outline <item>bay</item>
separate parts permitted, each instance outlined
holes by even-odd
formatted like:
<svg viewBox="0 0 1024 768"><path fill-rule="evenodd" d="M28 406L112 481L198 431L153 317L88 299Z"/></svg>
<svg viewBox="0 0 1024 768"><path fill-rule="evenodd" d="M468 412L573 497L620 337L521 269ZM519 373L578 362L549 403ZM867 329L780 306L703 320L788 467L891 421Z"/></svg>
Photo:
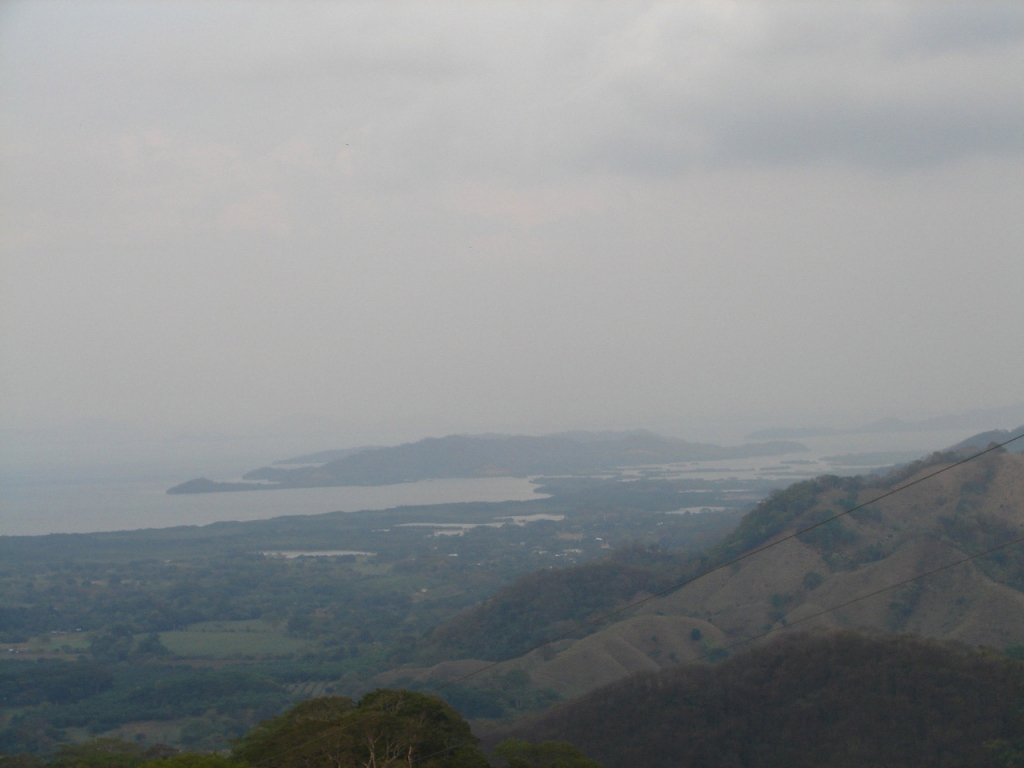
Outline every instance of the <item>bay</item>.
<svg viewBox="0 0 1024 768"><path fill-rule="evenodd" d="M168 478L117 480L86 480L58 482L5 482L0 485L0 535L39 535L51 533L78 533L207 524L223 521L249 521L291 515L312 515L338 511L349 512L392 508L401 506L466 502L527 500L539 498L529 480L524 478L497 477L487 478L429 480L385 486L290 489L202 494L167 495Z"/></svg>

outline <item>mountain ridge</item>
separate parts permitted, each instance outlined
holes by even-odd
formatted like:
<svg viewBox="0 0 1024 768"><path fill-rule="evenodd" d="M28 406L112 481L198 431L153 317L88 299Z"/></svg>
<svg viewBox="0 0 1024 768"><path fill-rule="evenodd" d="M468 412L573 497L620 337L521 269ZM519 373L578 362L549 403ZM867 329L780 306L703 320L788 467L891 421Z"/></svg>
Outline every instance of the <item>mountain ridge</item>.
<svg viewBox="0 0 1024 768"><path fill-rule="evenodd" d="M610 625L592 629L583 638L562 640L496 666L496 675L515 669L527 673L534 684L571 698L624 676L698 658L727 645L775 629L1019 537L1024 526L1024 457L1000 449L794 538L625 613ZM957 640L973 645L1003 647L1024 641L1024 547L1016 546L820 617L807 624L834 629L861 628ZM738 556L878 497L895 487L949 467L966 454L944 452L875 478L826 476L794 484L759 503L722 542L701 555L682 560L669 584L690 579ZM480 647L480 643L453 630L489 626L488 611L501 618L517 610L543 615L528 607L546 592L539 582L517 598L517 582L433 632L451 649ZM519 642L521 650L580 624L576 614L553 615L549 627L537 626ZM416 680L429 681L434 673L428 668L415 671ZM620 607L634 602L643 592L620 599ZM567 580L566 573L547 577ZM550 610L550 601L538 609Z"/></svg>
<svg viewBox="0 0 1024 768"><path fill-rule="evenodd" d="M1024 403L1004 407L987 409L974 409L963 413L949 414L916 420L906 420L893 417L880 419L858 427L843 428L825 427L776 427L759 430L746 435L747 439L757 440L774 439L797 439L830 436L882 433L920 432L957 429L979 429L988 427L993 423L1017 422L1024 414Z"/></svg>
<svg viewBox="0 0 1024 768"><path fill-rule="evenodd" d="M620 467L702 460L771 456L806 450L802 444L788 441L750 443L730 447L704 443L693 443L640 430L620 433L562 433L538 436L512 435L451 435L388 447L357 449L319 465L284 468L278 465L259 468L244 475L242 483L222 483L204 478L188 481L168 489L169 494L360 485L386 485L430 479L550 475L607 472ZM335 455L328 451L294 458L324 457Z"/></svg>
<svg viewBox="0 0 1024 768"><path fill-rule="evenodd" d="M1012 764L1006 757L1016 746L1018 759L1024 720L1018 703L1024 692L1024 665L1002 654L905 636L869 636L849 632L797 633L754 648L716 665L698 664L637 674L514 724L483 732L486 747L508 736L533 741L568 740L610 768L630 768L639 764L652 768L744 766L751 768L797 768L873 766L1001 768Z"/></svg>

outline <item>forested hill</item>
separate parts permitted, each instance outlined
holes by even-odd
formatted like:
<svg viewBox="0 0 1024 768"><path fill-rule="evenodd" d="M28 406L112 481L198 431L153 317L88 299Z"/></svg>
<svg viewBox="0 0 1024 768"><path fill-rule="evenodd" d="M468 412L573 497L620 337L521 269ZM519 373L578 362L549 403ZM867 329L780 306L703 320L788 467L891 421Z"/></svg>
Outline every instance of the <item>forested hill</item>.
<svg viewBox="0 0 1024 768"><path fill-rule="evenodd" d="M807 449L799 443L780 441L753 443L730 447L679 440L642 431L597 433L577 432L538 436L504 435L455 435L382 448L368 448L351 452L323 452L298 458L338 457L314 466L288 468L277 466L259 468L243 476L249 483L222 483L203 478L189 481L167 490L173 494L266 489L360 485L384 485L429 479L543 475L602 472L620 467L693 461L779 455Z"/></svg>
<svg viewBox="0 0 1024 768"><path fill-rule="evenodd" d="M993 443L1003 443L1009 440L1024 436L1024 425L1012 430L993 430L977 434L960 442L950 449L956 451L969 451L973 449L979 450L986 448ZM1024 438L1006 446L1007 450L1012 453L1024 454Z"/></svg>
<svg viewBox="0 0 1024 768"><path fill-rule="evenodd" d="M586 636L561 641L499 666L499 671L522 670L537 684L571 698L628 675L697 658L730 644L797 621L1019 537L1024 521L1024 457L1001 451L977 459L762 552L616 618L616 622ZM1018 545L814 619L813 625L910 633L1000 648L1024 641L1024 546ZM937 454L880 478L827 476L795 484L764 499L722 542L703 553L669 562L639 583L632 571L617 574L617 589L607 591L622 606L633 600L629 592L654 592L663 584L694 576L756 548L876 498L891 489L949 466L963 454ZM601 610L587 594L587 580L603 575L598 563L559 573L538 573L525 577L434 630L433 640L454 654L495 660L579 626L582 618ZM486 644L499 626L501 642ZM418 679L429 679L435 672L423 670Z"/></svg>
<svg viewBox="0 0 1024 768"><path fill-rule="evenodd" d="M715 665L690 665L634 676L557 707L533 720L491 735L493 742L510 735L532 741L569 740L610 768L715 768L740 765L752 768L814 768L818 766L871 766L991 768L1020 764L1024 717L1019 706L1024 694L1024 665L1004 655L906 637L868 637L847 632L828 635L797 635L785 637Z"/></svg>

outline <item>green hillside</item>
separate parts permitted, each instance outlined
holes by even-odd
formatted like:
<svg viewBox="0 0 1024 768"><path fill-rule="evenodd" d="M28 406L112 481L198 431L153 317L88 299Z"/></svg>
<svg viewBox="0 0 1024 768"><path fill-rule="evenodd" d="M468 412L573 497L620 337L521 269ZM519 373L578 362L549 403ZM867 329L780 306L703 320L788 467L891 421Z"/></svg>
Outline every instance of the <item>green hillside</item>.
<svg viewBox="0 0 1024 768"><path fill-rule="evenodd" d="M440 626L430 637L430 646L435 653L455 657L469 657L492 660L502 658L528 648L580 623L593 614L606 612L640 592L653 592L668 586L687 557L684 553L634 547L615 552L612 557L566 569L536 571L521 577L512 584L497 590L494 595Z"/></svg>
<svg viewBox="0 0 1024 768"><path fill-rule="evenodd" d="M726 765L750 768L860 768L864 766L911 768L993 768L1010 765L1024 733L1024 718L1020 706L1024 692L1024 665L1003 655L908 637L873 637L846 633L790 635L713 666L689 665L631 677L559 706L532 720L487 736L490 743L511 736L533 741L568 740L610 768L719 768Z"/></svg>
<svg viewBox="0 0 1024 768"><path fill-rule="evenodd" d="M1024 521L1024 457L998 451L785 542L616 617L613 624L600 626L500 665L495 674L524 671L536 687L571 697L636 672L653 670L698 657L812 615L1019 537ZM958 454L938 454L880 478L823 477L793 485L766 498L724 540L697 556L666 558L642 583L632 571L615 577L609 569L601 604L583 585L602 571L597 563L569 572L529 575L495 593L489 600L438 627L432 636L446 640L448 648L485 659L525 650L538 641L572 629L588 617L672 583L682 581L879 496L898 485L950 466ZM1000 648L1024 642L1024 547L1016 546L814 619L812 626L900 632ZM426 668L415 673L425 684L438 675ZM489 686L486 678L473 685Z"/></svg>
<svg viewBox="0 0 1024 768"><path fill-rule="evenodd" d="M513 654L525 654L444 688L440 693L466 717L498 719L524 715L639 673L652 673L693 660L725 658L749 640L794 625L913 634L999 649L1024 643L1024 548L1016 546L831 612L837 606L1018 538L1024 525L1024 456L998 451L959 466L960 453L937 454L881 477L821 477L766 494L765 481L547 477L540 486L550 497L524 502L454 504L144 531L33 537L0 537L0 638L8 643L0 679L13 693L0 702L0 745L42 752L90 733L220 749L258 718L296 700L332 691L351 696L385 684L430 692ZM163 677L206 691L201 698L163 698L152 681ZM715 568L711 575L632 608L635 602ZM714 513L679 512L694 505L719 503L733 509ZM574 630L616 608L623 611L573 634ZM887 498L879 498L903 483L927 480ZM773 542L781 543L730 565L732 560ZM737 505L762 498L745 516ZM839 513L841 519L796 533Z"/></svg>
<svg viewBox="0 0 1024 768"><path fill-rule="evenodd" d="M430 664L451 657L450 649L431 641L432 630L526 573L553 574L587 561L603 561L619 546L626 551L612 559L611 577L629 567L646 583L646 570L667 549L698 553L722 538L739 521L740 509L712 514L665 514L696 504L745 504L767 492L758 482L746 481L741 495L732 481L629 481L563 478L543 485L550 497L521 502L446 504L149 530L0 538L0 717L0 750L44 752L88 733L220 750L260 716L275 713L292 701L333 691L355 697L378 684L372 678L410 663ZM534 691L521 676L506 677L500 695L460 699L467 712L487 711L491 716L548 705L558 694ZM153 681L163 678L185 691L193 682L203 696L163 698ZM598 606L608 599L599 580L590 580ZM512 621L522 633L529 615ZM86 684L94 674L103 686Z"/></svg>

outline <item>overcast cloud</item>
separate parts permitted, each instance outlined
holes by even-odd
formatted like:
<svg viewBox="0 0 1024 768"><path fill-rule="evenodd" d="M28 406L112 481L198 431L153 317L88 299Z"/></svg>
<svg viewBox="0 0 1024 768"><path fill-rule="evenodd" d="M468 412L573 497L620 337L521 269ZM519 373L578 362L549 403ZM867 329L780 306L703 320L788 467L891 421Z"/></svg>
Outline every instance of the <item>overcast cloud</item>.
<svg viewBox="0 0 1024 768"><path fill-rule="evenodd" d="M457 432L649 427L682 436L715 435L715 424L826 423L891 416L915 417L1021 402L1024 367L1024 8L1021 4L703 3L21 3L0 9L0 146L2 165L2 419L4 427L33 428L86 418L155 425L171 432L264 430L306 416L354 444Z"/></svg>

